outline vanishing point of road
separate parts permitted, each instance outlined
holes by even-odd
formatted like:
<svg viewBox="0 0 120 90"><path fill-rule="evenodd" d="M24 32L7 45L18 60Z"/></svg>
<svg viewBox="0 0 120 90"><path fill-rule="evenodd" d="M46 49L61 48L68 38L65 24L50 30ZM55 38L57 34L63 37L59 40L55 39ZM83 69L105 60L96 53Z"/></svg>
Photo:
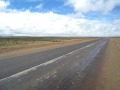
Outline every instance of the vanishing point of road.
<svg viewBox="0 0 120 90"><path fill-rule="evenodd" d="M62 47L44 51L30 54L26 55L18 56L10 58L4 59L0 59L0 90L120 90L120 39L118 38L103 38L95 40L76 44Z"/></svg>

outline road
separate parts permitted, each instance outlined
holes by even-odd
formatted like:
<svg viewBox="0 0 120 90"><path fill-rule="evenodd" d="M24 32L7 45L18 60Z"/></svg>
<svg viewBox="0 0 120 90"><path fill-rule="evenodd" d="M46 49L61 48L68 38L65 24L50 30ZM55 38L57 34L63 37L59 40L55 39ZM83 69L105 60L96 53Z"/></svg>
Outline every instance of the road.
<svg viewBox="0 0 120 90"><path fill-rule="evenodd" d="M115 72L114 70L118 71L119 66L120 62L118 65L118 57L112 56L114 51L109 48L115 48L114 53L116 53L118 43L118 40L114 39L115 40L111 40L108 38L103 38L101 39L77 44L58 48L36 53L5 59L0 59L0 90L119 90L119 82L120 78L119 77L120 74ZM111 80L112 76L107 74L113 74L111 70L119 76L114 75L114 76L117 76ZM117 61L114 61L113 66L116 66L116 68L112 67L111 69L111 63L113 59L117 60ZM112 44L115 42L117 44ZM112 81L110 83L109 79L110 80ZM113 89L110 88L115 88Z"/></svg>

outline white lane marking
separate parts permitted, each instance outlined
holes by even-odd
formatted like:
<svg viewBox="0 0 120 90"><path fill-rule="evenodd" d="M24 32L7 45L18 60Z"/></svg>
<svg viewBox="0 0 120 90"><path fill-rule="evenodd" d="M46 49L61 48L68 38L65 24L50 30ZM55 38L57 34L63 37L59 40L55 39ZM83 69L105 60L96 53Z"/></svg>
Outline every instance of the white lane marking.
<svg viewBox="0 0 120 90"><path fill-rule="evenodd" d="M13 78L15 78L19 77L23 75L25 75L32 71L34 71L38 68L42 66L45 66L53 63L62 58L66 57L68 55L75 53L75 52L85 48L87 48L91 46L96 44L97 43L101 41L96 41L98 42L95 42L86 46L71 52L56 58L44 63L38 65L23 71L17 73L5 78L1 79L0 78L0 82L6 80Z"/></svg>

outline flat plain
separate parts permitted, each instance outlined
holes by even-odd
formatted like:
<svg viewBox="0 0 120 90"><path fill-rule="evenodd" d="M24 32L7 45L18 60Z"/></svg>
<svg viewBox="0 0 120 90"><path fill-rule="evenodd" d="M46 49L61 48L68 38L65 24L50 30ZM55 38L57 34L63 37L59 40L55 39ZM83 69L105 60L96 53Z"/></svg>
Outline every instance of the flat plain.
<svg viewBox="0 0 120 90"><path fill-rule="evenodd" d="M24 49L26 50L20 50L23 54L19 55L15 54L10 54L13 52L17 52L18 48L12 51L2 53L0 54L4 56L2 57L7 57L3 55L9 52L9 54L14 56L14 57L0 58L0 90L119 90L120 88L120 38L110 38L106 37L104 38L68 38L60 39L60 38L54 41L50 41L50 40L45 41L45 48L41 50L44 46L39 46L41 43L38 44L39 40L37 43L38 47L33 48L36 44L31 46L29 46L27 43L25 47L21 47L20 49ZM30 50L31 48L29 47L32 47L32 49L29 54L26 48L28 46Z"/></svg>
<svg viewBox="0 0 120 90"><path fill-rule="evenodd" d="M24 49L39 48L47 47L52 46L58 45L58 46L66 44L70 44L70 43L72 44L76 43L83 42L96 39L98 38L77 38L61 37L9 37L11 38L7 37L9 38L0 38L0 53L2 53L12 51Z"/></svg>

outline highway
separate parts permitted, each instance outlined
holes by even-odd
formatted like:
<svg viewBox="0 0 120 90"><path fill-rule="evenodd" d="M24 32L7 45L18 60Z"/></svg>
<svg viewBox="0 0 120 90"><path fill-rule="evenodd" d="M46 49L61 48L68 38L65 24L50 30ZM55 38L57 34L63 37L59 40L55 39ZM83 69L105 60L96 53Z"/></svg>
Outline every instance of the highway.
<svg viewBox="0 0 120 90"><path fill-rule="evenodd" d="M95 89L96 81L104 64L104 59L103 59L106 53L108 47L108 43L110 42L109 38L103 38L101 39L95 40L83 43L76 44L53 49L35 53L15 57L6 59L0 59L0 90L96 90L98 89ZM98 90L102 90L100 87Z"/></svg>

